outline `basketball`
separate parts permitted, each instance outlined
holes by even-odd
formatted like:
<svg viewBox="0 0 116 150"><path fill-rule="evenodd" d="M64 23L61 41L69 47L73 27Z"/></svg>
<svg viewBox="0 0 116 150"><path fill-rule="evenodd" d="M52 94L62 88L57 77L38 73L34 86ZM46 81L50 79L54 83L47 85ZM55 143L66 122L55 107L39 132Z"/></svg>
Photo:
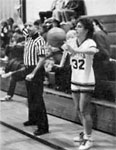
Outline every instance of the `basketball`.
<svg viewBox="0 0 116 150"><path fill-rule="evenodd" d="M48 31L47 36L47 40L48 44L54 47L58 47L59 48L63 45L65 40L66 40L66 34L64 30L60 28L56 27L54 27Z"/></svg>

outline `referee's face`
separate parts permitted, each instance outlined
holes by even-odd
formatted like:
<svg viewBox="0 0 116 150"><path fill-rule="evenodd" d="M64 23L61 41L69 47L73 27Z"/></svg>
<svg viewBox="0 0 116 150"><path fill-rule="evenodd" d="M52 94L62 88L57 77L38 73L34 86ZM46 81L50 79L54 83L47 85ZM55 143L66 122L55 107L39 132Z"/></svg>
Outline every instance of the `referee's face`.
<svg viewBox="0 0 116 150"><path fill-rule="evenodd" d="M29 36L33 36L37 31L38 30L35 25L31 24L30 24L26 26L28 27L27 28L29 35Z"/></svg>

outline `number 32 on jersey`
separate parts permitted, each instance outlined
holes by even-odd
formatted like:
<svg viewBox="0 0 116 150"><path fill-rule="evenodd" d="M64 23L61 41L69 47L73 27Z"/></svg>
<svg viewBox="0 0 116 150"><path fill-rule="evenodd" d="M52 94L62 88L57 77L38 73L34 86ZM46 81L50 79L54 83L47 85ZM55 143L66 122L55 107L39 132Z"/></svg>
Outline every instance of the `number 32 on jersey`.
<svg viewBox="0 0 116 150"><path fill-rule="evenodd" d="M72 59L72 67L75 69L84 70L85 69L84 65L85 67L84 63L85 65L85 60L83 59L77 59L79 60L75 59Z"/></svg>

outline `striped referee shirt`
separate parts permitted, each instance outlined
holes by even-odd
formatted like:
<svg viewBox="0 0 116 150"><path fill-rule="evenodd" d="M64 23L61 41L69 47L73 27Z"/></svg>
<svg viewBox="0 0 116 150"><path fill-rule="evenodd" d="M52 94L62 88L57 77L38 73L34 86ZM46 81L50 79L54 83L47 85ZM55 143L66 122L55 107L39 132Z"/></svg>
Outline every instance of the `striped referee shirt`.
<svg viewBox="0 0 116 150"><path fill-rule="evenodd" d="M24 65L27 66L36 66L39 60L40 55L41 56L45 56L45 41L42 36L37 33L32 37L29 37L26 31L26 35L24 32L23 32L26 36L25 44L24 53ZM23 30L25 31L27 30Z"/></svg>

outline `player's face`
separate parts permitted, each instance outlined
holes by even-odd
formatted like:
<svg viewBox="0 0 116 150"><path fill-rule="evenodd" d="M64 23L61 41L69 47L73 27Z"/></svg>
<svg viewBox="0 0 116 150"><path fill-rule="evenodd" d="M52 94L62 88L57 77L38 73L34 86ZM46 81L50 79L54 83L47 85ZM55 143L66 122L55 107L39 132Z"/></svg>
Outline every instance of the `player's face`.
<svg viewBox="0 0 116 150"><path fill-rule="evenodd" d="M86 37L88 30L84 28L84 25L80 22L78 22L75 29L77 34L77 37Z"/></svg>

